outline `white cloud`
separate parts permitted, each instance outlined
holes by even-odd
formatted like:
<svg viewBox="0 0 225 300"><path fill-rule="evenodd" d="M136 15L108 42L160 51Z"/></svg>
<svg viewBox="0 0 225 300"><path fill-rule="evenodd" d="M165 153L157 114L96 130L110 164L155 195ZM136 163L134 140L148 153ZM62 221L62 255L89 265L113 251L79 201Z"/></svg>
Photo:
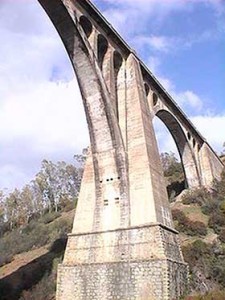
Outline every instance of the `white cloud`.
<svg viewBox="0 0 225 300"><path fill-rule="evenodd" d="M223 113L219 115L213 114L215 115L198 115L190 118L190 119L202 135L218 154L222 153L223 147L225 140L225 134L223 134L225 126L225 113ZM153 120L153 122L155 131L160 152L171 152L175 153L178 158L179 156L177 147L169 131L163 123L163 122L156 117Z"/></svg>
<svg viewBox="0 0 225 300"><path fill-rule="evenodd" d="M187 90L187 91L179 93L175 94L177 93L172 92L173 95L175 99L176 99L180 106L182 106L184 110L187 109L191 109L198 112L201 111L201 110L203 106L203 102L201 98L200 100L200 97L192 91Z"/></svg>
<svg viewBox="0 0 225 300"><path fill-rule="evenodd" d="M120 32L125 30L124 25L128 28L127 23L123 23L129 21L127 20L132 19L132 23L137 27L140 26L140 20L144 22L147 14L148 18L152 17L152 23L156 20L162 21L166 16L173 12L183 10L190 10L196 5L200 3L211 6L216 12L221 14L225 10L223 0L198 0L200 1L192 0L137 0L139 1L131 0L104 0L100 1L109 5L113 5L114 9L106 9L104 13L114 25L123 25L120 27L115 26ZM122 22L118 20L121 16L122 13ZM98 0L93 0L94 3L98 3ZM116 14L119 10L121 14ZM119 17L117 19L116 15ZM116 21L115 23L112 21Z"/></svg>
<svg viewBox="0 0 225 300"><path fill-rule="evenodd" d="M112 3L114 4L128 6L132 7L139 8L146 11L146 10L159 7L158 8L160 9L162 7L169 9L178 9L178 8L187 6L189 4L196 4L196 0L160 0L162 1L154 0L141 0L137 1L129 0L103 0L102 2L108 3ZM197 1L202 3L209 4L216 8L217 8L223 4L223 0L201 0Z"/></svg>
<svg viewBox="0 0 225 300"><path fill-rule="evenodd" d="M0 58L0 137L1 144L0 163L0 189L4 187L22 186L30 180L39 169L41 160L45 158L55 160L72 160L73 155L89 144L86 122L79 89L76 82L70 62L59 36L44 11L35 0L21 0L17 2L10 0L0 2L0 33L1 37Z"/></svg>
<svg viewBox="0 0 225 300"><path fill-rule="evenodd" d="M191 120L196 127L202 134L219 154L222 150L223 143L225 142L225 136L224 132L225 124L225 113L223 113L219 115L200 115L192 117L191 116Z"/></svg>
<svg viewBox="0 0 225 300"><path fill-rule="evenodd" d="M0 187L11 187L15 185L21 186L31 179L40 167L40 162L43 158L59 160L61 159L68 160L83 147L87 146L89 142L87 127L79 91L73 73L69 60L59 37L45 13L36 0L0 0L0 34L1 38L0 57L0 139L1 143L0 164ZM148 44L157 51L166 53L171 50L174 40L165 36L153 35L146 37L142 31L146 21L152 18L152 22L176 10L187 9L190 4L197 3L193 0L141 0L137 1L131 0L105 0L104 2L113 3L112 7L105 11L105 15L124 36L132 36L131 40L136 35L137 42ZM175 95L175 99L181 99L181 105L201 109L201 99L192 91L178 92L170 79L158 76L164 87ZM161 60L155 53L149 59L149 64L152 70L157 73ZM219 5L221 1L199 0L214 6ZM205 124L199 116L198 122ZM220 124L224 124L222 120Z"/></svg>
<svg viewBox="0 0 225 300"><path fill-rule="evenodd" d="M160 65L160 59L156 56L150 56L147 61L146 64L149 68L151 71L151 72L156 74L157 71Z"/></svg>
<svg viewBox="0 0 225 300"><path fill-rule="evenodd" d="M29 169L29 163L31 168L37 172L41 159L59 159L68 161L72 159L73 155L89 144L89 141L86 122L79 89L75 80L68 83L62 83L46 82L34 87L27 92L25 90L16 95L12 94L3 104L0 111L0 118L1 122L0 133L1 146L0 163L1 166L0 187L9 179L8 185L12 180L11 175L15 174L14 184L22 185L27 178L25 173L23 181L21 178L21 168L23 169L24 165ZM12 170L12 165L16 171L10 174L8 164ZM16 174L20 174L19 178ZM27 170L26 172L31 173Z"/></svg>
<svg viewBox="0 0 225 300"><path fill-rule="evenodd" d="M163 36L157 36L155 35L145 36L140 35L134 38L135 42L136 43L138 47L143 47L143 45L147 45L151 50L155 50L163 52L167 52L172 49L173 49L175 41L174 42L174 38L171 38Z"/></svg>

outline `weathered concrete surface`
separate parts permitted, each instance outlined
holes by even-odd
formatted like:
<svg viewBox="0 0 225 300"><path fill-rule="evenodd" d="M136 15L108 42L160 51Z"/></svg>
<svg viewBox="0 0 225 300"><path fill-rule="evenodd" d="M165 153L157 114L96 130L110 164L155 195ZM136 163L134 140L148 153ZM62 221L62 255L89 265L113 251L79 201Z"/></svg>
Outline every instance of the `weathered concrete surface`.
<svg viewBox="0 0 225 300"><path fill-rule="evenodd" d="M184 294L187 284L187 266L184 262L180 249L178 235L173 226L159 154L152 121L156 115L163 121L170 131L177 145L183 164L189 186L194 187L210 184L214 178L218 178L223 166L213 151L169 95L150 72L88 0L38 0L48 14L63 40L78 80L83 100L90 135L91 147L86 164L72 233L69 237L64 260L58 271L57 300L72 299L80 300L87 299L103 299L137 300L144 299L167 300L177 299Z"/></svg>
<svg viewBox="0 0 225 300"><path fill-rule="evenodd" d="M126 229L120 229L112 231L95 233L91 233L83 235L70 235L66 253L63 264L59 267L58 274L58 282L57 299L120 299L126 300L137 299L158 299L177 299L186 291L187 285L187 266L183 263L177 233L159 225L151 225Z"/></svg>

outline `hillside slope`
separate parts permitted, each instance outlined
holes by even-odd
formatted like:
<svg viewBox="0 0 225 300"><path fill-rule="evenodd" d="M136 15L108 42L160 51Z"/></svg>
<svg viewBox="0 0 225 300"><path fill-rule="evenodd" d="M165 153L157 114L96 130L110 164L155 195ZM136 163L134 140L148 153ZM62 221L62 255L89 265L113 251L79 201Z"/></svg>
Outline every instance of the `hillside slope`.
<svg viewBox="0 0 225 300"><path fill-rule="evenodd" d="M50 300L55 298L55 286L57 265L61 262L66 244L66 233L71 232L72 224L74 216L74 210L71 211L60 214L55 214L55 218L47 214L44 219L49 221L43 225L43 219L33 222L31 228L24 228L18 235L17 231L17 239L15 242L15 235L13 231L8 234L1 239L0 250L0 255L4 254L4 246L9 248L8 255L13 258L7 263L0 267L0 300L11 300L22 299L26 300L30 299L37 300ZM24 242L25 238L29 239L30 248ZM19 246L13 249L12 248L15 244ZM23 247L27 249L23 253ZM35 236L38 232L38 238ZM28 235L29 230L31 230L30 234Z"/></svg>
<svg viewBox="0 0 225 300"><path fill-rule="evenodd" d="M65 248L66 242L66 234L71 232L72 225L75 209L65 212L48 212L36 219L32 220L25 226L20 227L4 234L0 241L0 300L14 300L18 299L23 300L51 300L55 299L56 277L57 264L61 262ZM172 202L171 206L175 227L180 233L181 244L185 260L189 264L190 270L190 295L185 299L190 300L192 299L225 300L225 174L224 172L221 182L215 182L211 190L204 189L186 190L176 197L170 197ZM179 181L175 184L171 184L179 190L172 191L174 196L180 193L180 186L184 186L182 182L182 178L179 174ZM168 180L170 184L172 180Z"/></svg>

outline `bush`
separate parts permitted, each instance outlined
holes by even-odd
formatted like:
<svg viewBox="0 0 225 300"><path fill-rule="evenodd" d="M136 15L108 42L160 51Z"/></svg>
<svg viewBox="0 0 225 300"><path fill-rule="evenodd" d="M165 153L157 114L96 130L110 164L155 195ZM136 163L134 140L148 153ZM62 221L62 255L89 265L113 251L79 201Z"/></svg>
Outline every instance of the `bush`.
<svg viewBox="0 0 225 300"><path fill-rule="evenodd" d="M225 243L225 228L222 228L218 236L219 240L224 243Z"/></svg>
<svg viewBox="0 0 225 300"><path fill-rule="evenodd" d="M59 212L49 212L45 214L40 218L40 222L43 222L44 224L48 224L55 220L56 219L61 216L61 213Z"/></svg>
<svg viewBox="0 0 225 300"><path fill-rule="evenodd" d="M79 199L76 198L72 200L67 198L64 198L60 200L59 207L61 211L66 212L70 211L76 208L77 204L77 200Z"/></svg>
<svg viewBox="0 0 225 300"><path fill-rule="evenodd" d="M202 222L198 221L192 221L187 217L185 216L184 212L183 212L178 209L174 209L173 211L172 209L172 215L174 220L177 221L177 224L175 224L175 228L179 231L187 234L193 236L197 235L198 236L205 236L207 233L207 229L206 225Z"/></svg>
<svg viewBox="0 0 225 300"><path fill-rule="evenodd" d="M219 211L216 211L211 214L208 222L208 225L211 229L212 227L217 234L220 230L220 226L221 227L225 226L225 218L223 214Z"/></svg>
<svg viewBox="0 0 225 300"><path fill-rule="evenodd" d="M172 215L173 219L179 222L180 223L182 223L185 218L186 220L186 217L183 211L182 211L178 209L172 209Z"/></svg>
<svg viewBox="0 0 225 300"><path fill-rule="evenodd" d="M210 197L210 193L204 188L195 188L197 189L188 190L182 197L182 203L185 205L193 204L197 204L201 206L208 202L208 200Z"/></svg>
<svg viewBox="0 0 225 300"><path fill-rule="evenodd" d="M192 272L192 268L196 266L197 261L203 258L211 255L211 247L207 244L201 240L197 240L192 243L187 245L187 246L182 247L182 251L184 256L184 259L189 265Z"/></svg>
<svg viewBox="0 0 225 300"><path fill-rule="evenodd" d="M220 205L220 209L223 214L225 214L225 200L223 200Z"/></svg>
<svg viewBox="0 0 225 300"><path fill-rule="evenodd" d="M225 291L217 290L219 291L213 291L204 295L187 296L185 299L186 300L224 300L225 298Z"/></svg>
<svg viewBox="0 0 225 300"><path fill-rule="evenodd" d="M13 261L13 256L11 255L6 254L0 257L0 267L1 267Z"/></svg>
<svg viewBox="0 0 225 300"><path fill-rule="evenodd" d="M211 198L213 199L211 199L206 203L201 206L201 210L203 214L208 215L213 214L211 213L218 210L218 206L219 204L217 199Z"/></svg>
<svg viewBox="0 0 225 300"><path fill-rule="evenodd" d="M201 272L209 280L211 286L216 284L221 287L225 287L225 253L223 248L218 243L213 245L205 243L201 240L196 240L196 241L185 246L182 249L185 261L189 264L192 281L191 283L194 289L198 288L198 285L195 274L196 270Z"/></svg>
<svg viewBox="0 0 225 300"><path fill-rule="evenodd" d="M189 221L189 223L187 225L187 234L192 235L190 236L200 235L198 236L203 236L207 235L207 229L206 225L202 222L198 221Z"/></svg>
<svg viewBox="0 0 225 300"><path fill-rule="evenodd" d="M60 218L50 223L46 224L42 222L35 221L31 221L24 229L16 229L9 233L5 235L1 238L0 247L0 257L3 257L7 252L7 255L12 256L19 253L26 252L34 248L42 247L42 246L53 243L57 239L64 237L71 231L73 219L71 215L71 217L66 219L64 218ZM56 214L53 215L56 216Z"/></svg>
<svg viewBox="0 0 225 300"><path fill-rule="evenodd" d="M0 225L0 238L6 233L10 231L10 226L9 222L5 222L1 224Z"/></svg>
<svg viewBox="0 0 225 300"><path fill-rule="evenodd" d="M211 262L209 270L209 274L211 278L212 278L219 284L224 287L225 287L225 260L223 255L222 257L214 258Z"/></svg>

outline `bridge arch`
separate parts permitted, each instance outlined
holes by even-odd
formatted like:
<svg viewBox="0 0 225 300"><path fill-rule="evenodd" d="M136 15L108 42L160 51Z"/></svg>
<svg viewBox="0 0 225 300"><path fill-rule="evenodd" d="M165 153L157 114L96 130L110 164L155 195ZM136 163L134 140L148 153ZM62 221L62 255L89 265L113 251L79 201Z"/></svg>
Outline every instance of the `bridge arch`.
<svg viewBox="0 0 225 300"><path fill-rule="evenodd" d="M108 48L108 42L106 38L101 34L98 34L97 41L97 56L99 65L102 70L103 66L104 58L107 52Z"/></svg>
<svg viewBox="0 0 225 300"><path fill-rule="evenodd" d="M78 17L72 3L68 7L62 0L38 0L50 18L58 32L64 44L73 66L80 89L83 101L89 132L91 144L91 154L86 164L93 167L95 173L90 176L90 172L86 174L84 170L84 179L91 187L88 196L86 189L80 191L80 196L85 201L79 201L76 216L74 223L73 232L83 231L82 225L82 221L79 216L82 216L82 212L88 208L90 216L84 228L86 232L102 230L102 226L107 228L111 226L118 227L119 225L126 226L129 219L124 217L129 214L127 205L117 211L116 220L106 220L107 224L105 226L104 210L99 210L94 214L95 209L102 206L102 199L108 199L111 195L111 187L108 183L108 178L112 179L117 178L117 182L113 188L115 198L120 197L121 202L128 202L128 183L125 150L115 110L110 96L110 92L104 79L104 70L106 67L105 56L109 48L108 41L100 32L97 37L97 56L86 37L90 30L87 20L83 18L82 24L79 23ZM98 201L96 204L96 193L98 196ZM101 218L103 222L99 222Z"/></svg>
<svg viewBox="0 0 225 300"><path fill-rule="evenodd" d="M80 15L79 22L85 33L87 37L88 39L91 34L93 30L93 28L92 24L86 16L82 15L81 17Z"/></svg>
<svg viewBox="0 0 225 300"><path fill-rule="evenodd" d="M134 53L96 10L88 0L38 0L48 14L59 33L70 57L80 88L85 108L91 143L91 154L87 160L72 233L69 238L63 265L59 269L59 280L58 299L66 299L82 293L85 298L95 298L96 288L92 291L93 286L104 292L110 287L110 293L118 298L140 298L141 292L134 296L132 288L122 294L116 289L117 285L113 279L115 274L120 281L125 276L130 279L130 263L134 261L142 264L143 260L153 263L144 266L153 269L158 258L158 249L154 242L156 239L166 263L159 264L165 278L170 278L173 271L178 268L183 279L180 283L167 281L162 283L172 287L171 291L160 288L161 298L179 298L186 281L186 270L173 226L167 194L151 117L155 115L160 118L172 134L179 151L189 186L199 186L199 177L193 151L185 133L189 127L193 137L199 136L184 115ZM93 276L95 269L100 275L103 265L108 275L108 264L116 261L117 264L109 280L105 283ZM118 88L120 121L115 110L116 90ZM91 27L85 18L79 20L80 14L89 15L94 28L91 35ZM141 285L151 283L152 278L159 277L154 271ZM143 78L149 84L149 88L143 85ZM146 293L152 295L151 284ZM79 280L81 289L73 284ZM138 237L138 243L132 241L132 237ZM149 104L150 112L145 99L152 100ZM82 270L78 271L77 265L82 265ZM119 78L115 88L115 76ZM120 59L120 52L126 60ZM120 262L128 263L128 268ZM145 240L146 235L153 238ZM169 251L171 244L174 251ZM168 264L175 261L174 266ZM135 280L139 281L138 273ZM160 246L165 244L165 250ZM107 299L106 293L102 298ZM125 272L121 272L121 265ZM178 293L173 291L181 289ZM146 252L146 246L150 251Z"/></svg>
<svg viewBox="0 0 225 300"><path fill-rule="evenodd" d="M114 89L115 107L116 115L118 120L119 120L119 116L118 99L118 95L119 85L118 87L119 82L118 78L120 70L122 66L123 62L123 58L121 54L116 50L114 50L113 53L113 75Z"/></svg>
<svg viewBox="0 0 225 300"><path fill-rule="evenodd" d="M170 133L177 147L178 152L180 157L184 172L186 180L188 187L196 187L200 185L200 177L198 172L197 163L189 143L187 137L177 119L167 110L163 109L159 109L156 113L155 116L157 116L163 123L166 126ZM153 103L159 97L154 99L153 97Z"/></svg>
<svg viewBox="0 0 225 300"><path fill-rule="evenodd" d="M149 87L148 83L144 82L144 86L146 97L148 98L150 91L150 85Z"/></svg>

